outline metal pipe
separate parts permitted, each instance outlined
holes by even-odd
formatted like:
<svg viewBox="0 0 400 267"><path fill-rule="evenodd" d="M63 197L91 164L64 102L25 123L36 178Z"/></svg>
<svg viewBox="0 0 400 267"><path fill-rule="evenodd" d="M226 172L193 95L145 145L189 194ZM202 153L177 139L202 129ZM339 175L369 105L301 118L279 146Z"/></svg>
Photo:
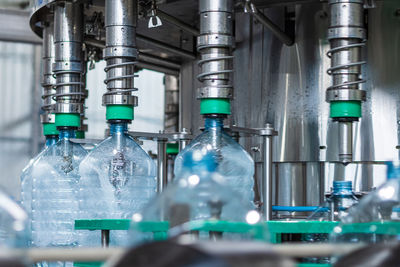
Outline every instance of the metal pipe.
<svg viewBox="0 0 400 267"><path fill-rule="evenodd" d="M263 143L262 156L263 160L262 171L263 172L262 176L263 180L262 179L262 183L263 210L264 218L267 222L272 219L272 136L263 136Z"/></svg>
<svg viewBox="0 0 400 267"><path fill-rule="evenodd" d="M167 157L166 152L167 142L163 140L158 140L157 143L158 147L157 166L158 170L157 183L157 192L160 193L163 191L167 184Z"/></svg>
<svg viewBox="0 0 400 267"><path fill-rule="evenodd" d="M158 9L157 11L157 15L161 18L170 23L185 31L194 35L194 36L198 36L199 34L199 30L184 22L162 11Z"/></svg>
<svg viewBox="0 0 400 267"><path fill-rule="evenodd" d="M110 242L110 230L101 230L101 244L103 248L108 247Z"/></svg>
<svg viewBox="0 0 400 267"><path fill-rule="evenodd" d="M353 135L352 126L352 122L344 122L340 121L338 122L339 126L339 161L346 165L350 163L352 161L353 157L352 153L353 147L352 137Z"/></svg>
<svg viewBox="0 0 400 267"><path fill-rule="evenodd" d="M137 34L136 39L143 42L163 50L170 52L176 55L181 56L187 59L193 60L196 59L196 55L192 53L187 51L167 44L154 39L149 38L143 35Z"/></svg>
<svg viewBox="0 0 400 267"><path fill-rule="evenodd" d="M279 40L285 44L285 45L290 46L294 44L294 39L288 35L283 31L274 23L268 18L250 1L246 1L245 6L246 11L253 15L257 21L259 21L262 25L270 30Z"/></svg>

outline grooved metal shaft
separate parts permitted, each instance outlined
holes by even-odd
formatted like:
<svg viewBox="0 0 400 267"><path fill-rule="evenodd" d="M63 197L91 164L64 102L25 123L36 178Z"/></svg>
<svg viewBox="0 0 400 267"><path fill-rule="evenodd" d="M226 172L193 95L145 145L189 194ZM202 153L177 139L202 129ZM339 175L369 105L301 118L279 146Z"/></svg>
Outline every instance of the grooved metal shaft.
<svg viewBox="0 0 400 267"><path fill-rule="evenodd" d="M57 103L55 109L56 113L82 113L85 96L84 88L82 79L83 67L83 51L82 47L83 37L83 7L82 5L66 1L60 1L55 7L54 37L55 51L55 62L53 66L53 70L56 76L56 99Z"/></svg>

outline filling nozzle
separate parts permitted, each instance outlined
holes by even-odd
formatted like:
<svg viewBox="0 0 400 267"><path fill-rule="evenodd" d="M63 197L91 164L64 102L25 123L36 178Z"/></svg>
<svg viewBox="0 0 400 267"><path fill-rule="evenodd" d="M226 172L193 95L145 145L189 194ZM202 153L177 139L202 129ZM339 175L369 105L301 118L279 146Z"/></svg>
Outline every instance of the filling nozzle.
<svg viewBox="0 0 400 267"><path fill-rule="evenodd" d="M347 165L352 162L353 158L352 152L353 150L353 143L352 141L353 137L353 133L352 129L353 123L351 122L347 122L339 121L339 152L339 161L345 165Z"/></svg>

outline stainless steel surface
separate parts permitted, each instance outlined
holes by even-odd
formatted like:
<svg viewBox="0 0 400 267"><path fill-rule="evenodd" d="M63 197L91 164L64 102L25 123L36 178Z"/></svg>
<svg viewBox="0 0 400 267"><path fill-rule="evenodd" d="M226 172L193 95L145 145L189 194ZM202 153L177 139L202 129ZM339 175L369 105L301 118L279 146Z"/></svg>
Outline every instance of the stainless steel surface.
<svg viewBox="0 0 400 267"><path fill-rule="evenodd" d="M338 138L339 150L339 161L346 165L350 163L351 162L353 157L352 152L353 148L353 144L352 140L353 134L352 128L353 128L352 122L344 122L338 121L339 127L339 134Z"/></svg>
<svg viewBox="0 0 400 267"><path fill-rule="evenodd" d="M157 148L158 146L157 153L157 168L158 172L157 179L157 192L160 193L164 190L167 185L168 181L167 162L168 164L167 159L166 148L167 142L163 140L158 140L157 143Z"/></svg>
<svg viewBox="0 0 400 267"><path fill-rule="evenodd" d="M42 81L43 93L42 97L43 101L42 110L45 112L41 116L42 123L55 123L55 117L52 113L53 107L56 101L53 97L55 93L54 86L56 82L52 68L52 67L55 62L55 56L54 33L54 22L52 18L48 21L44 22L43 31L42 57Z"/></svg>
<svg viewBox="0 0 400 267"><path fill-rule="evenodd" d="M190 33L195 36L198 36L199 34L199 30L174 17L160 10L157 10L157 15L162 19L176 26L185 31Z"/></svg>
<svg viewBox="0 0 400 267"><path fill-rule="evenodd" d="M244 6L244 11L253 15L257 20L258 21L271 31L274 35L286 45L290 46L294 44L294 38L290 36L283 31L275 24L262 13L250 0L246 0Z"/></svg>
<svg viewBox="0 0 400 267"><path fill-rule="evenodd" d="M231 66L233 42L233 19L234 13L232 0L199 0L200 26L200 34L197 41L197 51L201 54L201 58L198 62L202 72L196 77L202 82L202 87L199 89L198 98L231 98L232 86L230 82L230 75L233 71Z"/></svg>
<svg viewBox="0 0 400 267"><path fill-rule="evenodd" d="M42 44L41 39L34 34L27 26L29 23L29 17L30 15L28 11L24 11L4 9L0 9L0 40L2 41L15 42L19 42L35 44Z"/></svg>
<svg viewBox="0 0 400 267"><path fill-rule="evenodd" d="M137 99L131 94L138 89L134 87L134 78L137 77L134 67L137 62L138 52L136 48L137 7L137 0L105 0L105 14L106 46L102 53L107 63L105 70L107 76L104 82L107 86L107 91L103 96L103 105L128 105L133 106L137 105Z"/></svg>
<svg viewBox="0 0 400 267"><path fill-rule="evenodd" d="M262 155L263 160L262 191L263 202L262 207L263 214L266 221L272 220L272 193L273 189L272 184L272 136L263 136L263 147L262 151L263 157Z"/></svg>
<svg viewBox="0 0 400 267"><path fill-rule="evenodd" d="M331 103L335 101L360 101L365 100L365 93L356 94L353 92L359 90L359 84L366 82L360 78L361 68L367 62L361 60L361 49L364 45L363 43L366 37L366 31L364 27L364 0L329 0L330 16L330 25L328 33L328 38L331 48L328 52L328 56L331 60L331 66L328 70L328 74L332 76L332 85L328 88L326 96L327 101ZM353 148L352 137L353 139L352 124L353 121L358 121L357 117L341 117L336 115L332 119L339 122L339 138L338 142L339 156L339 161L346 165L350 163L353 159ZM340 91L345 91L345 93L340 93Z"/></svg>
<svg viewBox="0 0 400 267"><path fill-rule="evenodd" d="M164 120L164 130L167 132L175 132L179 131L179 80L177 76L167 75L165 77L165 102L164 111L165 115Z"/></svg>
<svg viewBox="0 0 400 267"><path fill-rule="evenodd" d="M153 39L143 35L137 34L137 40L149 45L157 48L169 53L180 56L188 60L191 60L196 59L196 55L192 53L182 49L177 48L166 43L164 43L155 39Z"/></svg>
<svg viewBox="0 0 400 267"><path fill-rule="evenodd" d="M55 5L54 26L55 63L53 65L53 71L56 77L56 85L55 83L56 93L54 96L57 102L55 106L55 113L83 113L83 107L86 93L83 87L85 86L82 76L84 71L83 49L82 45L83 39L83 6L69 2L61 1Z"/></svg>

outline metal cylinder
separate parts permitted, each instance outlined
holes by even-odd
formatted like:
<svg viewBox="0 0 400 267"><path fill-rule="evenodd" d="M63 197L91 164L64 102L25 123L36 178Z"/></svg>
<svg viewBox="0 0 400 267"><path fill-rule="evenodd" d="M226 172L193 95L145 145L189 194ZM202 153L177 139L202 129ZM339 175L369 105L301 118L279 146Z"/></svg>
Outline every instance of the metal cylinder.
<svg viewBox="0 0 400 267"><path fill-rule="evenodd" d="M232 49L234 44L233 35L233 20L234 12L232 0L199 0L200 24L200 33L197 44L197 49L201 55L201 59L198 63L201 68L201 72L197 78L203 83L203 87L199 89L198 98L231 98L232 86L230 82L230 73L233 72L232 67Z"/></svg>
<svg viewBox="0 0 400 267"><path fill-rule="evenodd" d="M58 3L55 7L54 33L55 55L55 62L53 65L53 70L56 76L56 85L55 83L56 93L55 98L57 102L55 108L55 113L83 113L83 104L85 99L84 84L82 80L82 75L84 70L83 65L83 54L82 50L83 32L83 6L72 2L63 1Z"/></svg>
<svg viewBox="0 0 400 267"><path fill-rule="evenodd" d="M329 0L330 12L330 25L328 33L328 37L331 47L327 54L331 59L331 66L328 70L328 74L332 75L332 84L328 89L326 93L326 100L329 102L340 102L347 105L350 101L359 103L365 100L365 92L360 90L360 84L366 81L361 79L361 66L366 63L361 57L361 49L365 44L366 34L366 30L364 26L364 0ZM352 112L340 109L338 114L331 114L333 120L339 122L339 161L346 165L352 161L352 121L358 121L360 111Z"/></svg>
<svg viewBox="0 0 400 267"><path fill-rule="evenodd" d="M327 89L329 90L352 89L359 89L359 84L365 82L360 79L361 71L361 66L366 63L361 60L361 49L365 44L366 34L366 30L364 26L364 0L329 0L330 10L330 25L328 33L328 38L331 45L328 55L331 59L331 68L327 71L332 77L332 86ZM332 101L333 99L328 98L327 101Z"/></svg>
<svg viewBox="0 0 400 267"><path fill-rule="evenodd" d="M43 101L42 109L44 112L41 116L41 123L54 123L55 121L54 114L52 114L53 107L56 102L53 97L55 93L54 88L53 88L56 82L56 80L53 75L52 67L55 61L55 56L54 33L54 21L44 22L43 33L42 58L42 81L43 93L42 97Z"/></svg>
<svg viewBox="0 0 400 267"><path fill-rule="evenodd" d="M345 164L347 164L351 162L353 157L352 155L353 145L352 138L353 134L352 127L352 122L339 122L339 141L338 139L339 145L339 161Z"/></svg>
<svg viewBox="0 0 400 267"><path fill-rule="evenodd" d="M168 181L167 170L167 153L166 155L167 142L162 140L158 140L158 148L157 163L158 167L157 186L157 192L160 193L163 191L166 186Z"/></svg>
<svg viewBox="0 0 400 267"><path fill-rule="evenodd" d="M262 175L262 185L263 209L263 213L265 217L264 219L268 221L272 219L272 136L263 136L263 143L262 156L263 160Z"/></svg>
<svg viewBox="0 0 400 267"><path fill-rule="evenodd" d="M137 90L134 86L135 70L135 66L138 56L138 52L136 46L137 0L105 0L105 17L106 39L106 46L103 52L107 65L105 69L107 75L106 82L108 92L103 95L103 105L129 105L136 106L136 98L130 93Z"/></svg>

